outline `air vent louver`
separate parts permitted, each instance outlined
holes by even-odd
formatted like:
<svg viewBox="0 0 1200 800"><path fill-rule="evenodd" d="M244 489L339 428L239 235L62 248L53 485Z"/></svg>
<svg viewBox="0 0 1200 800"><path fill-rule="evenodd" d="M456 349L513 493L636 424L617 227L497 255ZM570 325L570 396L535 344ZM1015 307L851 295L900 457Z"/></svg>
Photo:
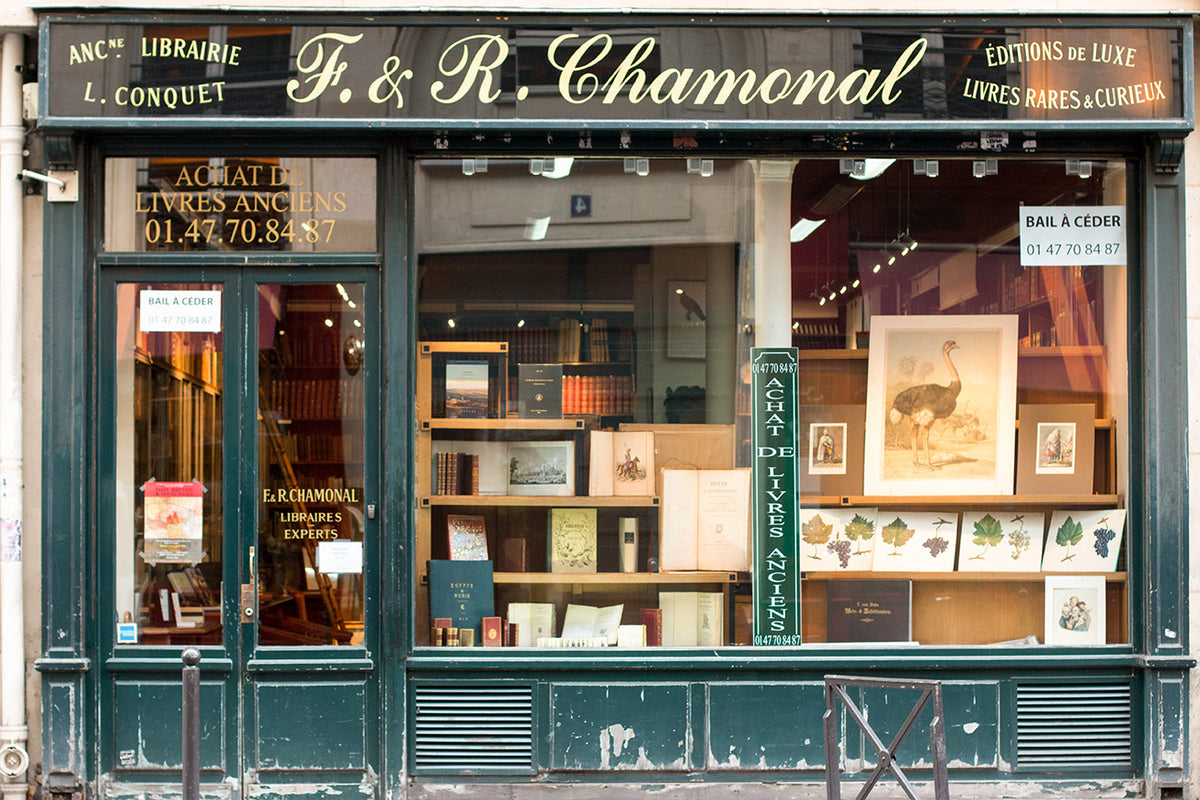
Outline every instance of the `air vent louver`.
<svg viewBox="0 0 1200 800"><path fill-rule="evenodd" d="M533 768L532 687L515 685L469 685L447 686L419 685L414 688L415 711L414 730L414 770L424 773L530 773Z"/></svg>
<svg viewBox="0 0 1200 800"><path fill-rule="evenodd" d="M1030 684L1017 687L1017 764L1020 769L1049 771L1132 770L1132 723L1131 690L1128 684Z"/></svg>

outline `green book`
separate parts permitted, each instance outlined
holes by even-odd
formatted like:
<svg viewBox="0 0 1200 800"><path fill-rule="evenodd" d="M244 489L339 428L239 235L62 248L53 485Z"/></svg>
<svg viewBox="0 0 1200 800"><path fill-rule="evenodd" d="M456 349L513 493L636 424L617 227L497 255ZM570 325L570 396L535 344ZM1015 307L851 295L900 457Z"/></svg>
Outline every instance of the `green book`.
<svg viewBox="0 0 1200 800"><path fill-rule="evenodd" d="M475 641L482 641L481 618L494 615L493 561L430 560L428 564L431 618L450 618L454 627L476 630Z"/></svg>

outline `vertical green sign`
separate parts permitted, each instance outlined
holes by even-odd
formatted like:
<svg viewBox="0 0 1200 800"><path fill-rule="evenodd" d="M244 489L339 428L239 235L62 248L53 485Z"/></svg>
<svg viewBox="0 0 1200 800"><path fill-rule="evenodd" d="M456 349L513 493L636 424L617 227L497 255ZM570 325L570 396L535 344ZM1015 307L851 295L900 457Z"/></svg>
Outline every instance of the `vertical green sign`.
<svg viewBox="0 0 1200 800"><path fill-rule="evenodd" d="M752 461L753 473L754 645L797 645L801 643L799 542L797 533L799 505L797 459L798 352L796 348L752 348Z"/></svg>

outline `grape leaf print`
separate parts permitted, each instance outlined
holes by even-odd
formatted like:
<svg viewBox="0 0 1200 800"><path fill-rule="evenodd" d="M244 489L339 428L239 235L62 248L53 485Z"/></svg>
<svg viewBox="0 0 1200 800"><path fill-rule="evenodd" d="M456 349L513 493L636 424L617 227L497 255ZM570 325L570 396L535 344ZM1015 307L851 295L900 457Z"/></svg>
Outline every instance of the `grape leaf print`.
<svg viewBox="0 0 1200 800"><path fill-rule="evenodd" d="M814 514L810 520L802 524L802 541L814 546L813 558L819 560L818 549L819 545L827 543L833 532L833 523L825 524L819 514Z"/></svg>
<svg viewBox="0 0 1200 800"><path fill-rule="evenodd" d="M899 548L905 544L915 533L903 520L897 517L893 522L882 528L881 533L881 538L884 543L892 545L894 549L889 555L900 555Z"/></svg>
<svg viewBox="0 0 1200 800"><path fill-rule="evenodd" d="M1004 540L1004 533L1001 523L989 513L974 523L973 543L983 547L979 554L972 557L973 560L985 558L989 548L999 545Z"/></svg>
<svg viewBox="0 0 1200 800"><path fill-rule="evenodd" d="M1072 517L1068 516L1066 520L1057 530L1055 540L1058 545L1068 549L1067 553L1060 561L1061 563L1074 558L1074 553L1070 552L1069 548L1080 543L1083 537L1083 529L1081 523L1074 521Z"/></svg>
<svg viewBox="0 0 1200 800"><path fill-rule="evenodd" d="M875 522L866 518L859 514L855 514L851 521L846 525L845 532L847 537L851 540L857 540L859 544L857 549L853 555L860 555L870 550L863 550L863 545L874 539Z"/></svg>

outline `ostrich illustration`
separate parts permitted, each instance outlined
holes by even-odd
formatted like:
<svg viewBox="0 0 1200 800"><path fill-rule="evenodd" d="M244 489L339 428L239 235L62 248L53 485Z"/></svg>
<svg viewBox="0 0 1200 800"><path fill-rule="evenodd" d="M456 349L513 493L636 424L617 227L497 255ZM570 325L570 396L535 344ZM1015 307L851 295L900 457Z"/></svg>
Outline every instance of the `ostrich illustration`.
<svg viewBox="0 0 1200 800"><path fill-rule="evenodd" d="M889 413L891 424L898 424L906 415L912 422L912 458L914 464L920 466L919 446L924 448L925 465L932 469L929 440L930 428L936 420L948 418L955 411L957 399L962 387L960 377L950 357L950 351L960 348L953 340L943 343L942 354L952 379L948 386L933 384L923 384L910 387L899 393L894 400Z"/></svg>

